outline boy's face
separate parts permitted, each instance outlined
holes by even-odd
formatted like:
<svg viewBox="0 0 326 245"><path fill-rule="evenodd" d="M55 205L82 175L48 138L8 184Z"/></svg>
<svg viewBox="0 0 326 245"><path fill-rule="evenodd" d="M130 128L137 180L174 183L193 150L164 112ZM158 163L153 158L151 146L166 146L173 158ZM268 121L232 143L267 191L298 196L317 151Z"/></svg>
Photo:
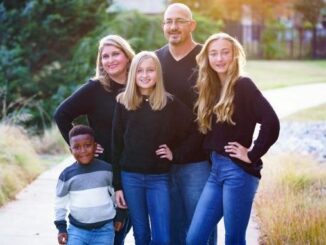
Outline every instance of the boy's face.
<svg viewBox="0 0 326 245"><path fill-rule="evenodd" d="M96 142L95 144L94 139L91 135L85 134L81 135L79 135L71 137L70 140L70 148L71 152L77 161L81 164L88 164L93 160L95 151L96 149Z"/></svg>

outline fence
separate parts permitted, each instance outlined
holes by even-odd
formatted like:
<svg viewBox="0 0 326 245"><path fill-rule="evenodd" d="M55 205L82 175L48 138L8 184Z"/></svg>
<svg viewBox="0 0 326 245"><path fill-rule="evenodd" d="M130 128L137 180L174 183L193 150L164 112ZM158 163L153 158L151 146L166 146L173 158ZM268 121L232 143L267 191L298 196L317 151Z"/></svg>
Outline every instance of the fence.
<svg viewBox="0 0 326 245"><path fill-rule="evenodd" d="M309 58L318 59L326 58L326 28L321 27L315 28L310 28L294 27L290 28L282 27L276 27L261 25L244 25L237 23L227 23L224 31L237 38L243 45L249 58L255 58L296 59L305 59Z"/></svg>

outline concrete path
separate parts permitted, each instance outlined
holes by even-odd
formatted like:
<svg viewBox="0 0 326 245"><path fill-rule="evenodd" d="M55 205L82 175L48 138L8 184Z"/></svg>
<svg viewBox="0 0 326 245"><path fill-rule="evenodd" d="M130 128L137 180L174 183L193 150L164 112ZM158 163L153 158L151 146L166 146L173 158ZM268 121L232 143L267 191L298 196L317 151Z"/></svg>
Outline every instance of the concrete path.
<svg viewBox="0 0 326 245"><path fill-rule="evenodd" d="M53 207L56 181L59 174L63 168L72 162L71 157L60 164L42 174L31 184L17 195L16 200L11 202L0 209L0 245L55 245L57 232L53 224ZM297 111L324 103L326 102L326 84L305 85L274 90L264 92L264 94L272 104L280 118L284 117ZM258 244L258 238L259 234L257 225L254 222L253 218L251 218L247 233L247 244L252 245ZM224 244L224 235L223 222L221 221L218 226L219 240L219 245ZM132 232L129 232L125 245L130 245L134 244Z"/></svg>

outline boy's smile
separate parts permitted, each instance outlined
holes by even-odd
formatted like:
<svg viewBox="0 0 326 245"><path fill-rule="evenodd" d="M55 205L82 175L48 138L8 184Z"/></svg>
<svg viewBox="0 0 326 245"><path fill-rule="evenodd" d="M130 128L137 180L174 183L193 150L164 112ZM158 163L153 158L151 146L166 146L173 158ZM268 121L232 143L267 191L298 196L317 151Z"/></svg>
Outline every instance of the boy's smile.
<svg viewBox="0 0 326 245"><path fill-rule="evenodd" d="M88 164L93 160L95 151L96 149L96 144L93 137L87 134L82 134L84 135L78 135L71 137L70 142L70 148L71 152L77 161L81 164Z"/></svg>

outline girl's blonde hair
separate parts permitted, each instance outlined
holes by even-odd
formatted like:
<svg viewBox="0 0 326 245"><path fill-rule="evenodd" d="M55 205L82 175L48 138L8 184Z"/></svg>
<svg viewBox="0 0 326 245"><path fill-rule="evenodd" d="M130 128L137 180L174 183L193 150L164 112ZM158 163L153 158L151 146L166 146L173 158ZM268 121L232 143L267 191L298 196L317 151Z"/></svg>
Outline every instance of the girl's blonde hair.
<svg viewBox="0 0 326 245"><path fill-rule="evenodd" d="M107 91L110 91L111 84L111 80L109 76L105 70L104 69L101 60L103 49L106 46L113 46L121 50L126 56L129 60L130 63L135 54L134 50L132 49L130 45L125 39L120 36L116 35L107 35L101 39L99 43L97 59L96 64L96 73L94 77L92 78L95 80L99 80L100 82Z"/></svg>
<svg viewBox="0 0 326 245"><path fill-rule="evenodd" d="M124 105L127 110L136 110L142 104L143 98L138 87L136 83L136 78L138 66L146 59L151 59L154 61L157 75L157 80L152 92L149 97L149 101L150 105L153 110L160 110L164 108L167 103L168 98L172 98L172 96L165 91L163 81L162 70L161 65L157 57L154 52L147 51L143 51L135 55L131 63L129 72L128 79L125 91L121 93L117 96L117 101Z"/></svg>
<svg viewBox="0 0 326 245"><path fill-rule="evenodd" d="M230 124L235 124L232 118L234 110L234 106L233 102L235 85L242 72L242 69L245 63L246 59L243 47L236 39L226 33L221 33L212 34L206 41L201 51L196 58L199 69L198 78L196 84L196 88L198 91L198 98L195 104L195 108L197 109L197 121L199 125L199 130L205 134L210 130L211 130L213 114L215 114L218 122L226 122ZM228 69L226 80L223 81L224 87L222 84L216 72L212 68L209 63L208 54L208 48L212 42L219 39L228 40L232 45L233 59Z"/></svg>

